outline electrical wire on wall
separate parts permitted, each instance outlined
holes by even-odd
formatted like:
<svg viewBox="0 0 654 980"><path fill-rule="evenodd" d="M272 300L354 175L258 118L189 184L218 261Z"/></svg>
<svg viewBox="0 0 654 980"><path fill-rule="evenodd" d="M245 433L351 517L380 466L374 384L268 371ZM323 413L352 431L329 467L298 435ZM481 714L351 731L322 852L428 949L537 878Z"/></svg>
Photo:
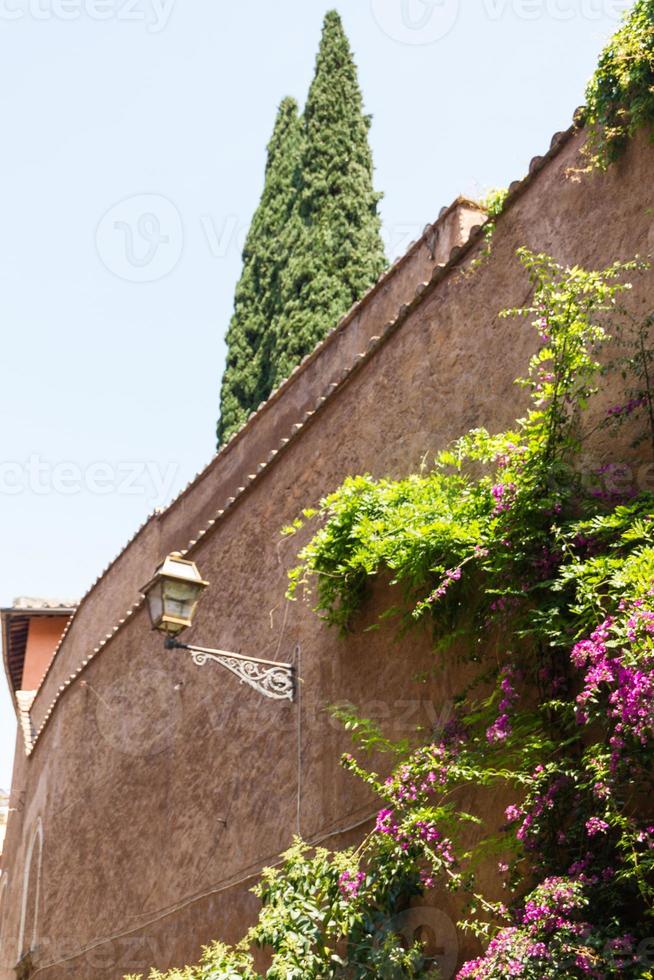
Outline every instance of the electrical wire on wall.
<svg viewBox="0 0 654 980"><path fill-rule="evenodd" d="M301 821L302 768L302 700L301 696L302 692L301 667L301 647L299 643L295 646L294 661L294 665L296 669L296 693L297 715L297 785L296 808L296 830L298 837L302 838Z"/></svg>
<svg viewBox="0 0 654 980"><path fill-rule="evenodd" d="M283 863L283 855L276 854L257 863L256 868L247 869L246 873L240 877L225 879L216 883L213 887L201 893L187 897L175 905L152 912L150 917L138 925L130 927L94 942L65 957L37 967L31 975L34 977L46 971L72 961L110 943L129 937L144 931L149 927L178 912L198 902L254 880L260 876L263 867L280 867ZM297 707L296 732L296 757L297 779L296 806L296 833L302 839L303 748L302 701L302 684L301 677L302 651L299 643L295 645L293 661L296 674L296 696L295 703ZM376 812L367 814L348 825L326 832L319 833L316 837L307 842L310 846L317 846L330 839L350 833L371 822L376 816ZM287 605L275 654L279 657L284 637L288 609ZM91 688L97 699L105 701L95 689ZM82 682L84 686L91 687L87 682Z"/></svg>

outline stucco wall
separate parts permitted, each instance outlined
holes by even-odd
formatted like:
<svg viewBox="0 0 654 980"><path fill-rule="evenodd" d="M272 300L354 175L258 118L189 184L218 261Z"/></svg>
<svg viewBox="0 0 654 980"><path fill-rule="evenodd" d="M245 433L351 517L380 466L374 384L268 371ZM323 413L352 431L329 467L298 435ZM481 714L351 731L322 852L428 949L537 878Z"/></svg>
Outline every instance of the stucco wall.
<svg viewBox="0 0 654 980"><path fill-rule="evenodd" d="M399 476L414 471L448 441L475 424L495 429L510 423L524 406L524 393L513 385L532 348L533 335L524 322L498 319L500 309L525 303L530 288L514 254L519 245L549 252L562 261L596 266L653 250L654 236L650 211L654 150L643 137L608 174L569 178L584 134L574 133L515 197L498 223L491 257L470 274L461 274L484 247L479 241L426 289L331 395L319 403L327 385L318 357L298 374L297 423L315 409L264 470L226 507L230 478L216 461L169 515L164 538L161 521L151 522L89 598L84 618L78 616L37 699L34 724L39 728L55 692L65 686L29 760L18 752L6 849L7 894L1 910L3 980L8 979L31 911L22 912L26 858L40 824L43 838L37 937L42 948L36 974L44 979L113 977L152 964L163 967L197 958L201 945L218 936L231 940L240 937L257 905L248 890L262 864L273 863L295 833L338 846L360 835L375 803L335 762L349 741L327 718L324 705L345 699L392 723L392 735L408 735L420 720L435 721L462 680L459 670L445 670L429 684L416 688L411 675L430 662L429 639L417 633L398 644L389 631L358 632L344 640L325 628L305 604L284 602L286 576L300 541L280 538L279 529L351 473ZM111 629L152 569L151 554L184 547L220 508L225 511L190 550L211 585L188 640L278 659L300 658L301 696L298 704L267 702L218 668L195 668L181 652L165 652L139 607L114 634ZM259 425L292 424L293 383L244 433L230 451L251 471ZM628 451L596 436L583 465L627 458ZM654 307L654 274L637 278L632 301L637 309ZM70 684L69 676L98 643L99 634L112 633L102 650ZM390 317L385 307L371 334L379 334ZM387 598L382 587L365 616ZM409 295L425 275L421 268Z"/></svg>
<svg viewBox="0 0 654 980"><path fill-rule="evenodd" d="M249 424L230 441L169 508L151 517L82 601L65 634L57 658L56 668L49 672L33 708L34 726L38 730L62 681L132 607L141 586L149 579L155 566L168 553L189 541L257 472L259 465L293 433L293 426L315 407L318 395L329 392L372 338L396 315L401 306L414 298L417 284L428 281L434 272L447 261L453 248L467 242L472 229L483 224L486 216L477 205L461 198L443 212L410 249L349 312L324 341L273 394Z"/></svg>

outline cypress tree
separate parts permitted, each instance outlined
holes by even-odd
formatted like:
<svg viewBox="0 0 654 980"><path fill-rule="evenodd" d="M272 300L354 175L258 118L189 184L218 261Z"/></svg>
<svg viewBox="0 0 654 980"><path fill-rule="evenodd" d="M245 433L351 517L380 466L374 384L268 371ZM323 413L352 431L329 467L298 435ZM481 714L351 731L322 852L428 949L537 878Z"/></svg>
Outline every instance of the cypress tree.
<svg viewBox="0 0 654 980"><path fill-rule="evenodd" d="M217 428L218 444L224 444L268 395L271 389L268 361L270 354L270 326L280 309L280 274L287 261L285 229L294 204L296 174L302 138L297 104L293 98L286 98L281 103L268 149L264 188L260 202L254 214L243 251L243 270L235 292L234 311L226 337L227 357L220 398L220 417Z"/></svg>
<svg viewBox="0 0 654 980"><path fill-rule="evenodd" d="M378 278L386 266L377 207L381 196L374 191L372 156L368 139L371 118L365 115L353 56L338 12L331 11L326 14L315 71L304 114L304 137L298 175L295 205L284 234L288 262L282 276L281 312L273 321L270 348L270 387L277 385Z"/></svg>

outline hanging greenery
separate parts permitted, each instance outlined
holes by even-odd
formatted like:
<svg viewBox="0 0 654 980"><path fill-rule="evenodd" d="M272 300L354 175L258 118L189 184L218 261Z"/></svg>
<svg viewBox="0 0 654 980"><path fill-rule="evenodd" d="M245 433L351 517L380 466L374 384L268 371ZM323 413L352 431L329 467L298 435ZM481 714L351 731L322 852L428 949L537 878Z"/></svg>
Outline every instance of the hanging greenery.
<svg viewBox="0 0 654 980"><path fill-rule="evenodd" d="M526 378L518 380L531 394L532 408L515 430L497 435L475 429L439 456L434 472L400 481L351 478L312 515L322 526L302 552L300 566L292 573L290 595L313 590L317 610L331 624L350 629L374 576L389 572L411 620L428 622L445 664L454 641L480 669L477 682L462 692L453 720L430 742L402 755L390 780L381 781L351 758L344 764L374 788L384 802L376 829L395 856L405 850L405 870L419 873L425 889L443 885L470 894L469 914L462 924L486 941L486 954L462 967L458 978L646 977L654 893L654 810L648 799L654 753L654 498L622 483L617 491L599 471L590 488L574 466L580 449L580 420L596 388L597 354L611 323L622 332L618 298L629 286L619 280L639 263L617 264L601 272L562 268L547 256L520 251L535 288L533 306L504 314L531 316L541 341ZM611 408L606 421L638 416L649 441L654 434L648 409L652 395L642 330L637 330L627 400ZM496 853L508 899L494 902L476 889L475 868ZM486 791L503 787L516 791L501 834L488 834ZM465 784L477 787L477 804L471 812L454 802ZM505 636L505 649L489 646L488 636ZM498 675L495 693L488 693L489 673Z"/></svg>
<svg viewBox="0 0 654 980"><path fill-rule="evenodd" d="M531 408L513 430L497 434L475 429L438 456L433 472L398 481L351 478L303 519L320 525L291 578L291 597L308 594L322 616L342 630L352 629L373 578L388 572L402 596L392 606L407 624L430 626L437 658L446 666L453 650L477 666L478 678L461 691L448 723L411 744L390 742L375 723L342 706L337 713L360 746L387 752L389 777L383 779L349 754L342 761L346 769L372 787L380 801L375 827L356 850L333 853L297 845L255 890L263 904L258 922L237 947L213 946L200 966L167 974L167 980L438 977L438 964L419 943L407 946L396 917L412 898L443 887L455 891L466 906L460 925L480 938L483 954L460 967L459 979L653 977L649 938L654 906L654 806L651 801L651 774L654 769L654 498L601 470L590 485L577 470L584 415L597 387L599 347L626 322L620 302L629 286L624 277L643 267L637 260L598 271L562 267L548 257L520 250L535 291L531 306L504 314L530 317L540 340L526 377L518 381L531 395ZM625 404L610 407L607 425L621 418L651 438L649 352L632 360ZM476 876L494 860L505 897L485 894ZM264 975L254 969L253 948L268 948L273 960ZM488 822L499 789L512 801L493 827ZM399 655L397 671L408 669Z"/></svg>
<svg viewBox="0 0 654 980"><path fill-rule="evenodd" d="M643 127L654 133L654 0L636 0L622 27L613 37L601 55L598 66L586 92L586 120L589 136L586 152L592 166L605 169L621 155L630 139Z"/></svg>

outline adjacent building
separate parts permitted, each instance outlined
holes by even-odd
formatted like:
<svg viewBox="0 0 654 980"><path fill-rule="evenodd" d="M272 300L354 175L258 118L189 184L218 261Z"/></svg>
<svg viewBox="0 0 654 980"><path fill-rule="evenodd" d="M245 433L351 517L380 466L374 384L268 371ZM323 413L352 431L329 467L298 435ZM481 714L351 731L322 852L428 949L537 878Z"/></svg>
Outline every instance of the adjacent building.
<svg viewBox="0 0 654 980"><path fill-rule="evenodd" d="M0 790L0 869L2 866L2 855L9 812L9 793L3 790Z"/></svg>

